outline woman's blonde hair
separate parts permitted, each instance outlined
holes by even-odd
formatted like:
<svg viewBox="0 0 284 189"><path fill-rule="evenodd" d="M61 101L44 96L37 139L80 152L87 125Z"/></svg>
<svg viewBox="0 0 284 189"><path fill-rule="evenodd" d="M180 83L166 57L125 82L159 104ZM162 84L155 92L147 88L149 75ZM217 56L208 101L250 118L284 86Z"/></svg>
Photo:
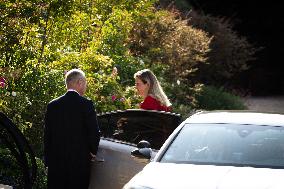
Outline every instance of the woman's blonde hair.
<svg viewBox="0 0 284 189"><path fill-rule="evenodd" d="M144 84L148 83L149 84L149 88L148 95L151 95L158 100L164 105L168 107L172 105L169 100L168 98L161 87L159 82L154 74L151 70L147 69L144 69L139 71L134 74L134 78L139 78Z"/></svg>

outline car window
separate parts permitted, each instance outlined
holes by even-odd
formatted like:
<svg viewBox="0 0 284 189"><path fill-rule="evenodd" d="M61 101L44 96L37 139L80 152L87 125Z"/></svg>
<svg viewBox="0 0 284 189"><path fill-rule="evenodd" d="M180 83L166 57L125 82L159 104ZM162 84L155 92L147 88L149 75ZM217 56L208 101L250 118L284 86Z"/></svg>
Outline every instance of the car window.
<svg viewBox="0 0 284 189"><path fill-rule="evenodd" d="M162 157L161 162L186 163L206 164L223 165L247 166L262 167L269 167L273 168L284 167L284 128L280 127L249 125L223 124L186 124L179 133Z"/></svg>
<svg viewBox="0 0 284 189"><path fill-rule="evenodd" d="M111 138L119 140L137 144L140 140L146 140L151 143L151 147L155 149L159 149L168 137L172 132L181 122L181 118L179 114L175 114L166 112L151 111L141 110L127 110L123 111L111 112L98 115L98 121L100 126L101 132L103 137Z"/></svg>

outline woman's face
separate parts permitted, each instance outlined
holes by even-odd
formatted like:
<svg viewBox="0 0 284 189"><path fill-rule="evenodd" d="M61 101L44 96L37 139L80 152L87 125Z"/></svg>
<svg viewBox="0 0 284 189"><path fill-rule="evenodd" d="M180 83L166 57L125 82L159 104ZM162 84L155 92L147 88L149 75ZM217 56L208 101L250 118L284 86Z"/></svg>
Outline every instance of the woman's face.
<svg viewBox="0 0 284 189"><path fill-rule="evenodd" d="M148 95L149 85L148 83L144 84L141 79L140 79L136 77L135 80L135 86L138 92L138 94L144 98Z"/></svg>

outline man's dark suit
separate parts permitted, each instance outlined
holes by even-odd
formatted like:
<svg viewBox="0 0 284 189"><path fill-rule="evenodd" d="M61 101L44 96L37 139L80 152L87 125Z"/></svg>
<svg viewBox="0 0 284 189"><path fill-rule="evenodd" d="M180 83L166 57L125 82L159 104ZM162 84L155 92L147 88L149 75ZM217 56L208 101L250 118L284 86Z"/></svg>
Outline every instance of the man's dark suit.
<svg viewBox="0 0 284 189"><path fill-rule="evenodd" d="M75 91L68 91L66 94L52 101L48 104L45 118L44 139L44 152L46 164L48 167L48 189L70 189L74 188L79 189L86 189L88 188L90 173L90 158L91 160L90 152L96 155L100 138L99 134L99 130L96 113L92 101L89 100L81 96Z"/></svg>

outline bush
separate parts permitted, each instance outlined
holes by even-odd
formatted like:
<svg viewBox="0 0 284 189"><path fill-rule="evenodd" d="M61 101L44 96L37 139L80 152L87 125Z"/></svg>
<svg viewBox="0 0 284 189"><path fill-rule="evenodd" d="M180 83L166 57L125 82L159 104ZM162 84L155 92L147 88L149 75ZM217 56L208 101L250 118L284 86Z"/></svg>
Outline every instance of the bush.
<svg viewBox="0 0 284 189"><path fill-rule="evenodd" d="M210 46L211 51L208 53L208 57L207 64L200 64L194 78L198 82L204 83L210 85L221 86L231 81L230 78L243 71L248 69L251 61L255 59L254 54L261 49L260 48L256 48L248 42L246 38L238 35L232 28L233 26L229 19L219 18L204 14L191 11L189 17L189 23L192 27L200 29L208 33L208 34L212 39Z"/></svg>
<svg viewBox="0 0 284 189"><path fill-rule="evenodd" d="M21 174L21 169L14 156L12 156L11 152L8 150L4 148L0 148L0 183L3 184L7 185L12 186L15 188L21 188L21 185L23 185L23 180L21 179L23 176L22 172Z"/></svg>
<svg viewBox="0 0 284 189"><path fill-rule="evenodd" d="M158 11L150 19L137 23L134 27L131 36L131 44L130 48L131 52L142 59L144 64L151 68L157 64L162 64L165 70L167 70L168 80L166 81L176 80L180 77L186 77L194 72L199 64L206 62L206 56L209 51L209 45L211 40L204 31L192 27L187 24L187 20L183 20L179 18L173 13L166 11Z"/></svg>
<svg viewBox="0 0 284 189"><path fill-rule="evenodd" d="M44 165L43 160L39 159L41 158L36 158L37 168L38 168L37 171L37 176L35 182L33 186L33 188L38 189L46 189L47 187L47 171L45 166Z"/></svg>
<svg viewBox="0 0 284 189"><path fill-rule="evenodd" d="M23 182L24 182L22 178L23 176L22 171L21 173L22 169L19 165L19 162L17 162L16 158L12 155L10 151L4 148L0 148L0 182L1 184L5 184L11 186L16 189L19 188L17 189L23 188ZM47 172L42 160L36 157L37 171L36 179L33 185L33 188L40 189L46 189L47 187Z"/></svg>
<svg viewBox="0 0 284 189"><path fill-rule="evenodd" d="M196 93L196 101L197 99L196 109L215 110L242 110L247 109L246 107L239 97L227 92L222 88L218 88L211 86L206 86L204 85L201 90L197 95Z"/></svg>

